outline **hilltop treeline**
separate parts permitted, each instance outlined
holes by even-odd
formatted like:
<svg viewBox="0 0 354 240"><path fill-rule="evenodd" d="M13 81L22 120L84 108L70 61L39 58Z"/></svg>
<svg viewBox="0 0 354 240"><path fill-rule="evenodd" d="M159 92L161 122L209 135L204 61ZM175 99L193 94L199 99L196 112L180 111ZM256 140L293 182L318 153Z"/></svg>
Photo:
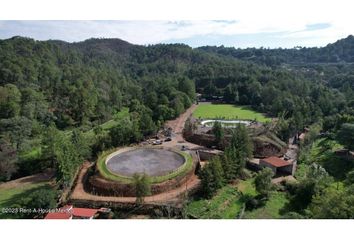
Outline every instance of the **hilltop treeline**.
<svg viewBox="0 0 354 240"><path fill-rule="evenodd" d="M276 49L256 48L238 49L231 47L225 47L223 46L219 47L207 46L198 48L204 51L232 57L243 60L251 61L271 66L283 64L285 63L290 64L329 63L354 63L354 36L350 35L346 39L342 39L332 44L329 44L325 47L313 47L309 48L303 47L298 47L291 49L284 49L280 48Z"/></svg>

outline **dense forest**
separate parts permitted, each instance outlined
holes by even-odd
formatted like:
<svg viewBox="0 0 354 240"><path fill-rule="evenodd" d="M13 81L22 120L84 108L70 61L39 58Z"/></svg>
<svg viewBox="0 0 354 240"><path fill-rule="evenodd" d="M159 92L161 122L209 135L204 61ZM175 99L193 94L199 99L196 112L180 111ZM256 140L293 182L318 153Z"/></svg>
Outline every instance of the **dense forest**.
<svg viewBox="0 0 354 240"><path fill-rule="evenodd" d="M70 43L59 41L38 41L17 36L0 42L0 182L39 172L49 167L56 169L58 182L64 186L70 184L77 168L84 159L89 159L108 148L140 141L145 137L154 134L166 120L174 118L180 114L196 100L196 93L201 93L206 99L221 95L226 102L249 106L272 117L278 117L278 135L284 140L306 126L311 126L315 123L321 123L321 131L335 136L339 132L345 132L345 139L340 139L346 147L353 149L354 118L354 36L348 37L321 48L265 49L240 49L208 46L194 49L184 44L160 44L148 46L134 45L118 39L90 39L82 42Z"/></svg>
<svg viewBox="0 0 354 240"><path fill-rule="evenodd" d="M286 63L289 64L329 63L354 63L354 36L350 35L345 39L339 40L333 44L329 44L325 47L318 48L316 47L311 48L301 47L296 47L292 49L281 49L283 48L274 49L258 48L236 49L232 47L228 48L223 46L219 47L211 46L200 47L201 50L208 52L214 53L239 59L251 61L264 64L270 66L278 65Z"/></svg>

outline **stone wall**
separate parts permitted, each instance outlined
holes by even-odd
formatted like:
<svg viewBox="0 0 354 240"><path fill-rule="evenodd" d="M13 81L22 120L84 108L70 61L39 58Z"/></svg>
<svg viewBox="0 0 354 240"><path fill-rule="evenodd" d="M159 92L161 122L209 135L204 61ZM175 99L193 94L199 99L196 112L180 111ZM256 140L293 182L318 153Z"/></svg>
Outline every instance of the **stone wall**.
<svg viewBox="0 0 354 240"><path fill-rule="evenodd" d="M296 164L297 166L296 162L292 162L294 163L288 166L285 166L280 168L280 171L288 173L291 175L294 175L296 170Z"/></svg>
<svg viewBox="0 0 354 240"><path fill-rule="evenodd" d="M193 134L191 135L185 136L185 139L189 142L194 143L198 145L203 146L210 148L215 145L214 140L215 142L214 136L209 134ZM224 137L227 138L228 141L230 139L226 136Z"/></svg>
<svg viewBox="0 0 354 240"><path fill-rule="evenodd" d="M275 175L277 172L277 168L274 166L268 163L261 160L260 161L259 165L262 167L266 167L270 168L273 172Z"/></svg>
<svg viewBox="0 0 354 240"><path fill-rule="evenodd" d="M199 154L201 160L203 161L207 160L211 160L214 157L222 155L222 152L217 150L214 151L210 150L212 151L206 150L198 150L198 154Z"/></svg>
<svg viewBox="0 0 354 240"><path fill-rule="evenodd" d="M294 175L296 168L296 162L294 162L291 164L287 166L279 167L278 168L264 161L260 160L259 166L262 167L267 167L271 169L274 173L275 174L280 173L278 172L287 173L290 175Z"/></svg>

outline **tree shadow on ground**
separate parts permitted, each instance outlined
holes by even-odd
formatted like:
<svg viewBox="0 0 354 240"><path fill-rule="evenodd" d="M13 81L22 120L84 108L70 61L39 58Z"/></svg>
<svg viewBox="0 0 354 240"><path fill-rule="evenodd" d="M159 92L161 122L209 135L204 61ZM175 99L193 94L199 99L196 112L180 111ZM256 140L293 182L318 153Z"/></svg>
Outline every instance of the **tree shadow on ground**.
<svg viewBox="0 0 354 240"><path fill-rule="evenodd" d="M32 218L32 215L28 214L20 213L21 212L4 213L3 211L9 208L13 208L13 210L16 211L15 209L26 208L25 204L28 200L29 202L28 196L29 196L34 192L41 189L51 189L51 186L48 184L44 184L46 185L40 186L26 190L20 193L14 194L12 197L1 202L1 206L4 210L0 212L0 219L23 219Z"/></svg>

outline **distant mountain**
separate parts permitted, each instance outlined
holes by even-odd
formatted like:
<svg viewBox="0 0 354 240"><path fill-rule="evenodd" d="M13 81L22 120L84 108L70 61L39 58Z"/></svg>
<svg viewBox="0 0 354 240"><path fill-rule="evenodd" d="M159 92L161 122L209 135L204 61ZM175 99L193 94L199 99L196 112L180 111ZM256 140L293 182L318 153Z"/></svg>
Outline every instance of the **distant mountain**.
<svg viewBox="0 0 354 240"><path fill-rule="evenodd" d="M129 53L131 49L138 47L137 45L134 45L130 43L117 38L111 39L106 39L104 38L100 39L94 38L92 38L81 42L77 42L72 44L72 47L75 47L83 51L87 52L91 52L95 51L96 52L107 53L118 52L121 54L127 54Z"/></svg>
<svg viewBox="0 0 354 240"><path fill-rule="evenodd" d="M231 57L243 60L251 61L268 65L278 65L284 63L294 64L317 63L354 63L354 36L351 35L346 38L339 40L332 44L328 44L327 46L318 48L317 47L307 48L298 47L291 49L284 49L280 48L276 49L255 48L239 49L232 47L222 47L208 46L197 48L203 51Z"/></svg>
<svg viewBox="0 0 354 240"><path fill-rule="evenodd" d="M337 62L343 61L346 62L354 62L354 36L350 34L347 38L339 40L332 44L328 44L327 46L323 48L323 54L327 54L331 59L332 61Z"/></svg>

